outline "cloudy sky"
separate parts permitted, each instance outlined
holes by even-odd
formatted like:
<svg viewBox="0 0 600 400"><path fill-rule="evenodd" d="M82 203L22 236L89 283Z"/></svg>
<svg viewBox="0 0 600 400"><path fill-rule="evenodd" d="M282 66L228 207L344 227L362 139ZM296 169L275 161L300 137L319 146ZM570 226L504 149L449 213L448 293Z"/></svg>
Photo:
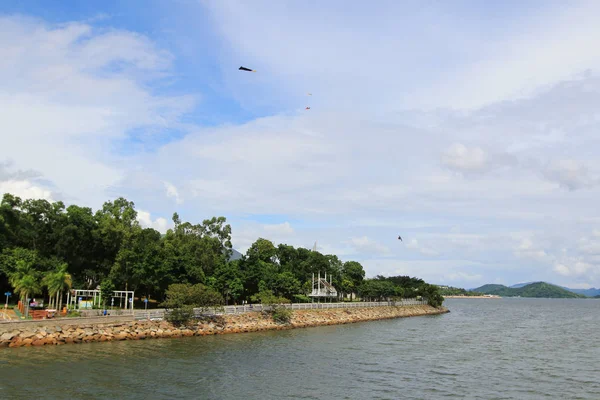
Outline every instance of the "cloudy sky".
<svg viewBox="0 0 600 400"><path fill-rule="evenodd" d="M486 283L514 284L538 279L573 287L600 287L600 49L599 1L516 1L316 1L155 0L62 2L4 0L0 5L0 192L96 207L121 195L135 202L141 224L165 231L175 210L191 223L222 214L232 224L234 247L244 252L257 237L309 248L317 241L319 251L362 262L369 276L407 274L435 283L471 288ZM237 71L240 65L257 69L256 73Z"/></svg>

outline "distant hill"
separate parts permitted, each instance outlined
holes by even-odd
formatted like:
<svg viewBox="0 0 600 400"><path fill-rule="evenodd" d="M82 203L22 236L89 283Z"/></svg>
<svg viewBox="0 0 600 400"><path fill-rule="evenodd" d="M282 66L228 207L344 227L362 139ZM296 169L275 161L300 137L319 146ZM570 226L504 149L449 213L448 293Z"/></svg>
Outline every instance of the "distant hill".
<svg viewBox="0 0 600 400"><path fill-rule="evenodd" d="M594 297L600 295L600 288L580 289L574 289L558 285L554 285L564 289L571 292L583 295L589 297ZM520 283L509 286L509 288L521 288L528 285L535 283L544 283L545 282L537 282L530 282ZM546 282L547 284L553 285L553 284ZM475 290L474 288L470 290Z"/></svg>
<svg viewBox="0 0 600 400"><path fill-rule="evenodd" d="M232 253L230 257L229 256L228 261L233 261L241 259L244 256L240 252L232 248ZM225 250L222 252L225 253Z"/></svg>
<svg viewBox="0 0 600 400"><path fill-rule="evenodd" d="M508 288L504 285L498 284L487 284L478 288L470 289L468 290L474 292L478 292L486 294L497 294L492 292L499 290Z"/></svg>
<svg viewBox="0 0 600 400"><path fill-rule="evenodd" d="M478 288L472 289L472 291L481 292L487 294L493 294L505 297L522 297L545 298L585 298L586 296L567 290L559 286L543 282L534 282L517 288L504 286L505 285L492 284L484 285Z"/></svg>
<svg viewBox="0 0 600 400"><path fill-rule="evenodd" d="M573 289L560 286L563 288L574 293L581 294L590 297L594 297L600 295L600 288L580 289Z"/></svg>
<svg viewBox="0 0 600 400"><path fill-rule="evenodd" d="M234 249L232 249L232 254L229 258L229 261L233 261L238 260L242 258L242 254L236 250Z"/></svg>

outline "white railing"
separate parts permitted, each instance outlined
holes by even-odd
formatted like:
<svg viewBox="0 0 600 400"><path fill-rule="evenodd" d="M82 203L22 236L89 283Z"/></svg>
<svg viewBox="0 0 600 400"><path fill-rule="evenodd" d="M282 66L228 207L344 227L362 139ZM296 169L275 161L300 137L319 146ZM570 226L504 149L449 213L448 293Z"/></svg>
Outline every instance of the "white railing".
<svg viewBox="0 0 600 400"><path fill-rule="evenodd" d="M282 304L286 308L296 310L322 309L375 307L384 306L400 306L423 305L428 304L426 299L419 300L417 299L404 299L397 301L371 302L353 302L331 303L302 303ZM265 306L260 304L252 305L224 306L221 308L214 308L204 312L199 309L195 309L196 316L207 315L226 315L269 310L271 306ZM154 309L150 310L134 310L134 315L136 320L150 319L155 320L164 318L165 309Z"/></svg>

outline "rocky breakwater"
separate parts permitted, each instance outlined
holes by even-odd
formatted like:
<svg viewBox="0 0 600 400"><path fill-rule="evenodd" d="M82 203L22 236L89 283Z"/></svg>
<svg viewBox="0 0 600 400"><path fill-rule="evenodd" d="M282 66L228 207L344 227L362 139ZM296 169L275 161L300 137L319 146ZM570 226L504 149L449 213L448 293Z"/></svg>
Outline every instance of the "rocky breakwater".
<svg viewBox="0 0 600 400"><path fill-rule="evenodd" d="M441 314L449 311L445 307L435 308L424 305L417 306L352 308L348 309L295 310L289 323L283 324L274 322L269 314L259 312L211 317L185 327L177 327L165 321L139 321L74 325L61 326L60 320L56 320L45 326L19 328L8 331L0 332L0 347L15 347L71 344L95 342L200 336L207 335L289 329L349 323L414 316Z"/></svg>

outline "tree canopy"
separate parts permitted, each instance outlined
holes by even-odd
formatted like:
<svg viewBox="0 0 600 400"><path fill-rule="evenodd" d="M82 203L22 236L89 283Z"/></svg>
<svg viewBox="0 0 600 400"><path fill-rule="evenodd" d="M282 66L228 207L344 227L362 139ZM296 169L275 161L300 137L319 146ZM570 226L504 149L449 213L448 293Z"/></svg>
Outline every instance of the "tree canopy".
<svg viewBox="0 0 600 400"><path fill-rule="evenodd" d="M379 276L366 280L363 266L357 261L342 261L336 256L282 244L276 245L266 238L258 238L240 259L232 260L231 227L223 216L206 219L199 223L184 222L176 212L172 215L173 227L163 234L151 228L144 228L139 224L134 203L122 197L104 203L101 209L94 212L89 208L42 200L24 200L10 194L5 194L0 204L0 288L12 288L22 297L41 294L59 297L70 288L94 289L100 287L104 291L129 289L135 291L137 297L145 297L168 303L174 301L168 290L173 284L186 285L198 292L218 294L225 304L262 299L265 292L291 301L306 300L311 290L312 273L327 274L341 295L358 294L363 298L415 297L420 287L424 292L425 282L416 278Z"/></svg>

